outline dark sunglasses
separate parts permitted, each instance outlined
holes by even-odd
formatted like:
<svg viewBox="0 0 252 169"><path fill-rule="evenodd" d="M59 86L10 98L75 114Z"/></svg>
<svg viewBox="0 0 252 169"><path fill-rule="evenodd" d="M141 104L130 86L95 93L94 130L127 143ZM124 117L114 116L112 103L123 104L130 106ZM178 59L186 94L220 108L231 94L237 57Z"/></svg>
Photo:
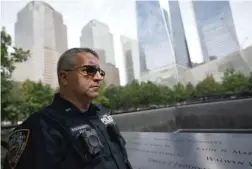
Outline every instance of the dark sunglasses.
<svg viewBox="0 0 252 169"><path fill-rule="evenodd" d="M79 70L87 72L88 75L95 76L95 75L98 71L99 73L103 78L105 76L105 72L99 68L95 66L91 65L84 65L84 66L73 68L75 69L69 69L65 71L70 71Z"/></svg>

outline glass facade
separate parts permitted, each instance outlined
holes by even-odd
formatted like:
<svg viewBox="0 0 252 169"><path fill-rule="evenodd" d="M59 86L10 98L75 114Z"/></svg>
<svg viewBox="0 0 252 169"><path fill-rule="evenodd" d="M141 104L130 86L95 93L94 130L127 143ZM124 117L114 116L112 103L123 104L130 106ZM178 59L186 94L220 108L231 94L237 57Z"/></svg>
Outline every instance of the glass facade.
<svg viewBox="0 0 252 169"><path fill-rule="evenodd" d="M168 31L166 26L166 22L163 16L163 13L159 1L136 1L137 28L138 39L141 47L142 53L145 53L147 69L151 70L154 69L165 66L170 64L175 63L175 59L170 39ZM140 61L141 62L141 58Z"/></svg>
<svg viewBox="0 0 252 169"><path fill-rule="evenodd" d="M198 28L202 49L203 53L204 61L207 62L213 57L218 58L228 55L235 51L239 50L239 45L236 33L229 1L193 1L193 7L195 15L196 23Z"/></svg>
<svg viewBox="0 0 252 169"><path fill-rule="evenodd" d="M181 13L178 1L169 1L169 11L161 7L158 1L136 1L137 16L138 38L146 56L147 66L150 70L172 64L178 64L187 67L190 65L190 58L187 46L184 28L181 16Z"/></svg>
<svg viewBox="0 0 252 169"><path fill-rule="evenodd" d="M190 58L187 45L185 34L184 27L182 20L180 8L178 1L168 1L169 7L169 14L170 18L167 21L167 25L169 29L171 39L175 55L176 63L183 66L187 67L191 65L190 62ZM165 18L168 18L166 13L165 17L166 16Z"/></svg>
<svg viewBox="0 0 252 169"><path fill-rule="evenodd" d="M132 56L132 50L127 50L125 53L125 60L126 64L125 62L126 67L126 71L127 83L131 83L135 78L134 73L133 61Z"/></svg>
<svg viewBox="0 0 252 169"><path fill-rule="evenodd" d="M126 74L126 83L130 83L135 79L135 75L133 59L134 57L138 57L138 55L134 55L138 53L138 50L134 50L138 47L137 45L137 41L136 41L125 36L121 36L121 42L123 54L125 66Z"/></svg>
<svg viewBox="0 0 252 169"><path fill-rule="evenodd" d="M140 43L138 44L139 48L139 54L140 68L140 75L148 71L146 60L146 56L143 48Z"/></svg>

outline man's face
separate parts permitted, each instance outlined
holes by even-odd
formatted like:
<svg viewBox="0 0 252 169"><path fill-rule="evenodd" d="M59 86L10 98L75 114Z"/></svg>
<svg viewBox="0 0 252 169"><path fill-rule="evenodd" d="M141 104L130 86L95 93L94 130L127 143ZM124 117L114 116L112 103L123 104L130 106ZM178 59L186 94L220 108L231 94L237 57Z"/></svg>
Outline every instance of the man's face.
<svg viewBox="0 0 252 169"><path fill-rule="evenodd" d="M92 54L90 53L80 53L78 57L77 65L75 66L73 71L67 71L66 74L66 80L63 81L64 86L69 90L70 90L77 95L83 97L81 96L88 97L89 99L93 99L96 98L99 94L99 88L102 81L104 77L102 76L104 72L100 72L95 68L100 68L98 60L99 59Z"/></svg>

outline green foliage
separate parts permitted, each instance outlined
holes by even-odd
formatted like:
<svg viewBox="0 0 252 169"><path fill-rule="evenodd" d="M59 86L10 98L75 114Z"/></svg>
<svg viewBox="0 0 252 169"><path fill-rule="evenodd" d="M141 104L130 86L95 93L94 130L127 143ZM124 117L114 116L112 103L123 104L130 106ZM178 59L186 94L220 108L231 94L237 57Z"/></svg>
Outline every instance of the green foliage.
<svg viewBox="0 0 252 169"><path fill-rule="evenodd" d="M249 89L252 90L252 73L251 71L249 78L248 79Z"/></svg>
<svg viewBox="0 0 252 169"><path fill-rule="evenodd" d="M3 27L1 31L1 76L8 77L6 76L10 77L15 68L15 63L18 63L26 61L30 55L29 56L29 51L24 51L23 49L10 46L12 45L12 41L11 36L7 34L4 27ZM10 53L8 51L9 48L13 48L14 52Z"/></svg>
<svg viewBox="0 0 252 169"><path fill-rule="evenodd" d="M141 107L145 107L153 104L162 105L172 104L178 102L185 101L193 98L197 96L199 97L204 96L210 96L222 94L228 92L242 92L252 88L252 73L250 77L246 77L242 74L228 69L223 78L223 83L216 82L213 76L209 75L195 86L190 83L184 86L180 83L176 84L171 90L168 86L161 85L157 85L151 82L142 82L134 81L130 84L123 87L121 86L117 87L113 86L107 88L104 93L110 104L110 108L115 109L125 109Z"/></svg>
<svg viewBox="0 0 252 169"><path fill-rule="evenodd" d="M16 121L21 115L16 105L20 103L19 97L17 92L15 91L16 89L14 88L16 84L11 79L11 75L15 68L15 63L17 63L22 62L27 60L29 56L29 51L25 51L19 48L13 47L12 46L12 40L10 35L6 32L4 27L2 27L1 34L1 86L2 84L1 91L1 114L2 120L7 119L9 119L13 121ZM9 52L10 47L11 48L12 48L14 52L10 53Z"/></svg>
<svg viewBox="0 0 252 169"><path fill-rule="evenodd" d="M47 105L51 102L54 91L50 86L44 85L40 82L33 82L28 80L22 83L14 82L11 78L12 73L15 69L15 63L25 62L30 56L29 51L25 51L20 48L12 47L12 41L11 37L6 33L5 28L2 28L1 33L1 81L2 85L1 90L2 97L1 98L1 114L2 120L9 120L13 123L15 123L19 120L23 119L31 113L36 111ZM11 47L13 51L11 54L9 51Z"/></svg>
<svg viewBox="0 0 252 169"><path fill-rule="evenodd" d="M188 93L187 95L186 90L185 86L184 86L180 83L179 83L175 85L173 89L174 97L175 102L178 102L186 100L188 97Z"/></svg>
<svg viewBox="0 0 252 169"><path fill-rule="evenodd" d="M110 104L110 108L112 109L114 109L125 106L123 104L123 87L109 86L109 88L108 86L104 92L104 94L108 99L109 97Z"/></svg>
<svg viewBox="0 0 252 169"><path fill-rule="evenodd" d="M41 82L35 82L28 80L27 80L21 84L19 88L19 92L23 102L22 107L23 116L27 117L29 115L34 112L39 110L48 105L52 102L52 99L55 91L48 85L41 84L43 83Z"/></svg>
<svg viewBox="0 0 252 169"><path fill-rule="evenodd" d="M22 98L20 94L20 92L17 87L19 84L16 83L11 81L12 82L8 81L8 83L12 86L9 86L8 91L6 91L3 95L2 93L2 98L1 103L2 101L2 108L1 113L2 120L9 120L13 123L16 123L18 120L23 118L22 108L21 110L21 108L23 103ZM6 81L4 84L5 85L7 85Z"/></svg>
<svg viewBox="0 0 252 169"><path fill-rule="evenodd" d="M232 92L240 92L248 90L251 85L250 80L251 82L251 80L243 75L243 74L232 69L231 69L229 70L228 70L224 73L223 82L222 84L224 89L227 91Z"/></svg>
<svg viewBox="0 0 252 169"><path fill-rule="evenodd" d="M197 96L207 96L221 93L221 84L217 83L213 77L212 75L208 75L205 79L196 85Z"/></svg>
<svg viewBox="0 0 252 169"><path fill-rule="evenodd" d="M193 87L192 83L188 83L185 88L187 96L187 98L191 98L196 96L196 90L194 86Z"/></svg>

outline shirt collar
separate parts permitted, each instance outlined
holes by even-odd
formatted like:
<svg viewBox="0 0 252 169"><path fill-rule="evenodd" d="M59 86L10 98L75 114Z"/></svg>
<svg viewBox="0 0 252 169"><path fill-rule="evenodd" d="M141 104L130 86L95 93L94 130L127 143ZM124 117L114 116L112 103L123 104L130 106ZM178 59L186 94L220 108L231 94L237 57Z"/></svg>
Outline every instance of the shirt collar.
<svg viewBox="0 0 252 169"><path fill-rule="evenodd" d="M90 103L89 109L84 112L80 110L73 104L67 100L62 97L61 97L59 93L56 93L54 96L53 103L52 101L52 106L57 109L57 111L63 112L61 111L63 111L67 113L73 113L82 114L86 116L95 116L96 114L94 109L98 109L97 108L94 104Z"/></svg>

